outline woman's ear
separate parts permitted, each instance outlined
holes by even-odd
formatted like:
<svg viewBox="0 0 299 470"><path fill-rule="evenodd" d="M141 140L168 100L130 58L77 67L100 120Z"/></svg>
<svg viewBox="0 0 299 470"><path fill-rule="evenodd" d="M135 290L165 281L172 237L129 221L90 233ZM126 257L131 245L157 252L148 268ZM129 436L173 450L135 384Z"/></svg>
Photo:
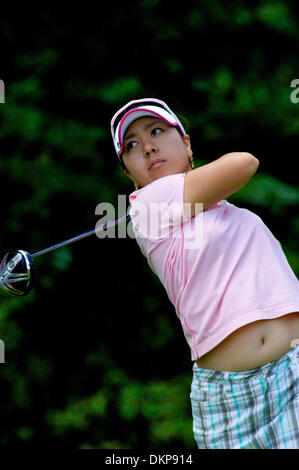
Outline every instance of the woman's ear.
<svg viewBox="0 0 299 470"><path fill-rule="evenodd" d="M191 148L191 143L190 136L187 134L183 136L183 140L187 150L187 153L188 157L192 157L193 156L193 152Z"/></svg>

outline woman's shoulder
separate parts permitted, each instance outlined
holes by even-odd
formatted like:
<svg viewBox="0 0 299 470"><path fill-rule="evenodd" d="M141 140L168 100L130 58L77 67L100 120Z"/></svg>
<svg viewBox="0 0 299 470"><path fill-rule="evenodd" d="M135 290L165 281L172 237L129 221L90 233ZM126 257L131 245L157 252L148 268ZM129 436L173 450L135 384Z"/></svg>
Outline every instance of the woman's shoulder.
<svg viewBox="0 0 299 470"><path fill-rule="evenodd" d="M138 196L148 194L155 192L160 188L163 190L167 188L168 192L173 187L174 187L182 182L183 185L186 173L176 173L176 174L164 176L153 181L142 188L136 190L131 193L129 197L133 196L134 200Z"/></svg>

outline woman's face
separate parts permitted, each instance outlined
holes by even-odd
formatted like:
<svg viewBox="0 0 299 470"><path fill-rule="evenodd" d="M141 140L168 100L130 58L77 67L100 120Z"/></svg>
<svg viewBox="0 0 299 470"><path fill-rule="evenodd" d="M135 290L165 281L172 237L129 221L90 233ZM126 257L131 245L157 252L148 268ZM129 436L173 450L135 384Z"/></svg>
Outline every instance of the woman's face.
<svg viewBox="0 0 299 470"><path fill-rule="evenodd" d="M175 127L170 126L162 120L154 117L144 117L138 119L131 124L125 132L123 145L124 149L122 157L127 170L124 170L125 174L133 180L135 185L143 187L157 179L169 175L183 173L191 170L189 158L193 155L190 145L190 138L188 135L182 136Z"/></svg>

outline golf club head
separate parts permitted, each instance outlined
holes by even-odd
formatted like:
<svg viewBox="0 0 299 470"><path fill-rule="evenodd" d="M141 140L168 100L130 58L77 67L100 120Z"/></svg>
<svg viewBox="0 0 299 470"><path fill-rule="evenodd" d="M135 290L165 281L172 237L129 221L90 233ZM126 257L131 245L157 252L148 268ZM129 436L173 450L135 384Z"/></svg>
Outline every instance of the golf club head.
<svg viewBox="0 0 299 470"><path fill-rule="evenodd" d="M10 294L16 296L24 296L31 292L34 275L34 264L31 256L28 252L21 250L10 250L3 258L0 265L0 286Z"/></svg>

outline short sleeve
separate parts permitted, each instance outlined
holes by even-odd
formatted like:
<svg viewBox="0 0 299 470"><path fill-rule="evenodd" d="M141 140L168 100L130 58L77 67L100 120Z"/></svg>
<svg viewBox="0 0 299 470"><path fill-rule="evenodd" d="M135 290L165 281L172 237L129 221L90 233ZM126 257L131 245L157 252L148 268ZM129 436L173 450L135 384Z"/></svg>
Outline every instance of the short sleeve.
<svg viewBox="0 0 299 470"><path fill-rule="evenodd" d="M132 193L129 197L131 205L129 212L136 235L155 240L167 237L175 231L180 229L182 225L187 219L184 213L184 195L185 173L180 173L163 177Z"/></svg>

